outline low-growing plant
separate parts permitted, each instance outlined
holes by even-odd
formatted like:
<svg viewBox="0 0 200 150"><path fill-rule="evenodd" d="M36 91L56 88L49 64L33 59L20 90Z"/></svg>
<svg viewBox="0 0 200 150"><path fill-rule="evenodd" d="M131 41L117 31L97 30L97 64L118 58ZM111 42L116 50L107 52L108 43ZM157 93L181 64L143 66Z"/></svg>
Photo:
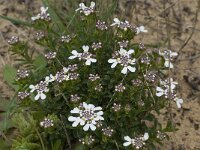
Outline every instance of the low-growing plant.
<svg viewBox="0 0 200 150"><path fill-rule="evenodd" d="M57 15L45 0L46 7L41 7L41 12L31 18L31 23L25 24L35 29L34 42L43 47L41 54L35 53L36 47L31 47L28 41L21 41L20 38L14 36L7 42L11 45L10 50L15 54L19 55L20 64L16 73L16 78L14 86L18 93L17 107L12 118L14 126L17 130L17 136L13 141L11 148L13 150L33 150L37 149L48 150L77 150L81 149L102 150L145 149L156 149L156 144L161 144L163 139L168 137L166 133L172 131L173 127L169 121L166 127L159 123L155 115L162 109L167 107L173 100L180 109L183 100L177 97L176 89L177 83L170 77L170 71L173 67L172 60L178 54L167 49L162 50L144 44L135 42L134 37L148 32L144 26L135 26L126 20L114 18L112 14L108 15L102 15L97 2L80 3L71 20L67 23ZM114 8L115 4L110 7Z"/></svg>

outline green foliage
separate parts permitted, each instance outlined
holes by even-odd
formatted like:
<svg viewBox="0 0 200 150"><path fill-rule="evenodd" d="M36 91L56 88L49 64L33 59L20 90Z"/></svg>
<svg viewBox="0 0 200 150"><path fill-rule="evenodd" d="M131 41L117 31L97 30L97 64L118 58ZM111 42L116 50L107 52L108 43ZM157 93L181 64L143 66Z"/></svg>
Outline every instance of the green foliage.
<svg viewBox="0 0 200 150"><path fill-rule="evenodd" d="M16 139L13 141L12 148L10 149L14 150L25 149L34 150L41 149L39 138L36 131L36 121L30 115L24 116L23 114L19 113L15 113L15 114L12 119L15 126L18 130L19 134L18 134Z"/></svg>
<svg viewBox="0 0 200 150"><path fill-rule="evenodd" d="M3 75L4 79L8 84L8 85L16 90L18 89L18 85L15 84L17 71L16 70L15 68L9 65L5 65L3 69Z"/></svg>
<svg viewBox="0 0 200 150"><path fill-rule="evenodd" d="M16 81L16 70L7 65L4 70L4 77L8 84L20 92L26 92L29 94L24 97L19 97L18 105L12 118L18 134L13 141L12 146L12 150L26 149L31 150L39 149L46 150L62 150L66 149L85 150L110 150L114 149L121 150L134 148L134 143L131 148L123 146L124 138L126 136L133 138L143 138L144 133L149 133L149 139L142 141L148 149L155 149L155 143L161 143L161 141L157 136L157 131L166 132L172 131L173 127L170 121L164 130L153 113L158 112L170 102L163 98L156 96L156 87L160 85L159 80L168 76L160 71L166 68L162 67L166 60L157 52L153 50L149 51L150 46L134 42L134 38L137 34L138 29L133 26L124 27L125 25L114 27L110 27L117 4L117 0L108 5L99 0L97 0L96 10L88 15L76 11L74 7L79 5L71 0L66 0L61 3L64 7L68 6L66 11L57 7L51 2L47 0L43 0L44 5L48 7L48 12L51 18L50 22L48 19L48 14L39 14L45 17L34 21L31 25L34 30L44 32L44 36L37 39L34 42L42 47L41 54L34 55L35 49L30 47L29 42L20 41L13 44L10 49L13 53L20 56L20 67L29 70L29 76ZM69 116L74 115L72 110L75 108L80 110L81 117L86 116L82 121L88 122L87 118L93 110L84 114L82 111L83 107L82 102L99 106L103 109L103 119L101 126L94 131L84 131L82 126L72 127L72 123L68 120ZM131 64L137 70L123 74L122 69L128 65L118 65L123 63L122 52L118 51L123 47L126 47L127 53L134 49L134 53L128 55L128 61L135 57L136 64ZM91 54L77 56L81 59L68 59L72 54L72 50L77 50L78 53L83 53L82 46L89 45ZM96 24L98 20L105 21L107 28L106 30L98 30ZM156 72L157 78L154 82L147 79L147 76L150 71ZM117 66L112 68L108 60L119 56L116 61L120 60ZM97 62L90 65L86 65L85 60L89 57L95 57ZM121 83L125 86L125 90L118 93L116 86ZM102 47L99 49L92 48L93 42L101 42ZM98 74L99 78L94 81L88 79L91 74ZM61 36L69 35L71 39L67 42L62 42ZM110 136L103 132L106 127L113 129ZM149 63L142 63L141 59L147 57L152 61ZM121 47L119 44L122 40L129 41L126 46ZM49 58L42 53L49 54L48 52L55 53L55 57ZM78 69L71 71L69 65L77 64ZM18 23L24 25L22 21L5 18L14 23ZM77 94L80 98L76 101L72 101L72 96ZM89 118L96 123L89 122L97 126L97 120L93 120L96 116ZM74 73L77 73L77 79L74 79ZM139 80L142 83L132 83ZM86 5L91 5L88 1ZM115 108L116 105L121 108ZM84 143L80 144L79 140Z"/></svg>

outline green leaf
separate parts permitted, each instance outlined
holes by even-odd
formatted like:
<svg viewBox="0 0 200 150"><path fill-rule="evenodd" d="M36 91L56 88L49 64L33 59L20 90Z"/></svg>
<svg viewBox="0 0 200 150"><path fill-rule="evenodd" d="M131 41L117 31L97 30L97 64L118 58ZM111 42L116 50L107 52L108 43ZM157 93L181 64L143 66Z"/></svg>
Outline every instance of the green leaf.
<svg viewBox="0 0 200 150"><path fill-rule="evenodd" d="M75 150L83 150L84 149L84 145L82 144L77 144L74 149Z"/></svg>
<svg viewBox="0 0 200 150"><path fill-rule="evenodd" d="M0 19L1 18L5 20L8 20L9 21L15 25L19 25L30 26L31 28L32 24L28 22L27 22L17 19L16 19L9 17L0 15Z"/></svg>
<svg viewBox="0 0 200 150"><path fill-rule="evenodd" d="M60 150L61 148L61 140L55 140L57 141L53 143L55 144L52 145L52 150Z"/></svg>
<svg viewBox="0 0 200 150"><path fill-rule="evenodd" d="M8 110L10 107L10 102L11 101L7 100L0 99L0 110L1 112L4 111Z"/></svg>
<svg viewBox="0 0 200 150"><path fill-rule="evenodd" d="M44 5L47 7L48 7L48 11L50 15L53 22L56 23L56 26L57 24L61 32L65 31L66 28L61 20L55 11L49 4L48 0L43 0Z"/></svg>
<svg viewBox="0 0 200 150"><path fill-rule="evenodd" d="M44 56L43 55L39 55L38 58L37 56L33 63L34 67L38 70L45 68L47 64L47 62Z"/></svg>
<svg viewBox="0 0 200 150"><path fill-rule="evenodd" d="M167 124L165 129L162 130L165 132L170 132L177 131L177 129L176 129L174 124L172 120L168 120Z"/></svg>
<svg viewBox="0 0 200 150"><path fill-rule="evenodd" d="M4 79L8 84L10 86L16 90L18 89L18 86L14 84L16 78L17 72L17 70L13 67L9 65L5 65L3 69L3 77Z"/></svg>
<svg viewBox="0 0 200 150"><path fill-rule="evenodd" d="M9 150L10 149L8 145L9 144L5 144L7 143L1 138L0 139L0 150Z"/></svg>
<svg viewBox="0 0 200 150"><path fill-rule="evenodd" d="M1 109L0 118L1 118L0 125L0 131L3 132L12 127L13 127L12 120L11 122L10 116L12 112L12 111L16 106L16 101L15 103L16 99L14 98L13 98L9 100L2 100L1 98L0 103L0 111Z"/></svg>

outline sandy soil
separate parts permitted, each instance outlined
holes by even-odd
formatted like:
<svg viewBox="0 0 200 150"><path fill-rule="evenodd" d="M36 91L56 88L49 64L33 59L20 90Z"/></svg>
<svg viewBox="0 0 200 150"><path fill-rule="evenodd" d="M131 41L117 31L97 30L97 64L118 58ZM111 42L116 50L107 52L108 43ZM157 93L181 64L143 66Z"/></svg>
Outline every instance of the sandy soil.
<svg viewBox="0 0 200 150"><path fill-rule="evenodd" d="M157 45L161 45L161 47L171 49L179 53L179 57L175 61L175 70L171 75L175 77L179 84L180 95L184 100L183 108L181 110L177 110L176 106L172 103L172 108L167 110L163 110L159 118L164 124L171 114L173 118L174 123L179 130L176 132L170 134L170 140L164 142L164 148L159 148L162 150L200 150L200 131L199 127L200 123L200 79L200 21L199 23L200 15L198 4L198 0L119 0L119 8L118 15L125 14L125 17L137 25L145 25L149 32L136 40L145 43L151 43ZM28 31L26 28L19 28L12 24L4 20L0 20L0 86L1 100L8 99L11 94L12 96L12 90L3 82L2 73L3 65L8 63L14 65L14 57L10 55L6 41L11 35L19 35L23 39ZM8 16L15 17L22 19L27 19L27 13L29 10L33 11L38 8L39 8L41 0L0 0L0 14Z"/></svg>

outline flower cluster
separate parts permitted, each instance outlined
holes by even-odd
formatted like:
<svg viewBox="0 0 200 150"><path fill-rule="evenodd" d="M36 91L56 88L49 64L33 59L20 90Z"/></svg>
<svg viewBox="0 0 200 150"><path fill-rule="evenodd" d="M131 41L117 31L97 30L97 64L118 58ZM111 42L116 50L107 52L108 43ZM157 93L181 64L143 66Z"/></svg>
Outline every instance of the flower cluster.
<svg viewBox="0 0 200 150"><path fill-rule="evenodd" d="M124 22L119 20L118 18L114 18L113 22L114 21L113 25L112 23L111 26L115 26L115 25L119 28L125 31L128 31L126 30L130 29L135 32L137 33L135 34L139 34L141 32L149 32L143 27L145 26L136 27L132 26L129 22L130 21L125 20Z"/></svg>
<svg viewBox="0 0 200 150"><path fill-rule="evenodd" d="M79 6L78 10L77 8L76 11L80 11L80 12L85 14L87 16L94 12L95 4L95 2L91 2L90 7L85 6L85 4L84 3L80 3Z"/></svg>
<svg viewBox="0 0 200 150"><path fill-rule="evenodd" d="M145 133L144 136L136 137L132 139L128 136L126 136L124 137L125 143L122 145L126 147L127 146L131 145L135 147L136 149L140 149L141 148L145 145L145 140L146 142L149 138L149 134L147 133Z"/></svg>
<svg viewBox="0 0 200 150"><path fill-rule="evenodd" d="M156 96L161 97L161 96L165 96L165 98L168 98L174 100L176 103L178 108L181 108L181 106L183 102L183 100L177 97L175 89L177 84L178 84L177 82L173 81L173 79L171 78L167 80L162 81L164 80L161 80L160 83L161 87L157 86L156 89Z"/></svg>
<svg viewBox="0 0 200 150"><path fill-rule="evenodd" d="M39 57L33 56L22 58L29 64L19 66L28 70L18 70L15 82L18 86L19 107L30 112L36 120L41 137L44 141L44 144L55 146L59 138L60 143L65 143L61 149L70 148L70 144L66 147L71 141L75 144L79 141L88 149L130 149L141 149L145 148L154 149L154 144L165 138L165 133L170 127L163 128L153 113L154 111L162 108L167 99L175 101L178 107L181 108L183 100L177 97L177 83L170 76L161 70L164 69L170 71L173 66L171 62L176 55L178 54L170 50L158 51L153 50L143 43L135 43L134 37L147 32L144 26L137 27L126 20L122 21L114 17L114 22L109 24L109 18L96 15L99 11L94 2L87 2L91 4L88 6L81 2L73 18L67 27L63 29L56 25L52 16L48 12L48 7L41 7L41 12L35 16L31 18L38 31L35 32L35 42L44 48L47 53ZM17 37L13 37L9 40L9 44L20 48L24 46ZM154 126L150 129L146 121L148 121ZM67 23L63 23L64 28ZM32 53L27 52L27 56ZM154 119L156 123L151 123ZM52 21L48 20L52 17ZM163 80L164 76L167 80ZM76 19L77 15L80 18ZM66 139L71 140L66 142Z"/></svg>
<svg viewBox="0 0 200 150"><path fill-rule="evenodd" d="M53 127L54 125L53 120L49 119L50 118L45 118L44 120L40 122L40 126L46 128Z"/></svg>
<svg viewBox="0 0 200 150"><path fill-rule="evenodd" d="M87 65L91 65L91 63L95 63L97 60L94 58L91 57L93 56L89 51L89 46L84 46L86 45L82 46L83 52L84 53L78 53L77 50L74 50L70 53L74 54L68 58L71 59L79 58L79 60L85 60L85 64Z"/></svg>
<svg viewBox="0 0 200 150"><path fill-rule="evenodd" d="M55 81L59 83L64 82L62 81L77 80L79 75L79 74L75 72L72 71L75 71L77 69L76 64L74 65L69 65L69 67L64 67L60 72L58 71L55 75L54 77L51 73L49 76L46 76L44 81L40 81L39 83L35 85L31 85L29 86L30 92L31 93L33 93L35 90L37 93L37 94L34 99L37 100L42 99L42 100L46 99L46 95L45 93L49 92L49 88L48 87L50 83Z"/></svg>
<svg viewBox="0 0 200 150"><path fill-rule="evenodd" d="M34 21L39 19L48 21L51 20L50 15L47 11L48 11L48 7L44 8L46 7L41 7L40 10L41 12L35 16L30 18L32 19L30 20Z"/></svg>
<svg viewBox="0 0 200 150"><path fill-rule="evenodd" d="M88 104L84 102L83 103L78 106L80 107L77 107L70 111L71 114L77 114L77 117L71 116L67 119L71 122L73 122L72 126L75 127L76 127L80 124L81 126L85 126L83 128L84 131L88 131L90 128L92 131L96 130L96 126L95 126L97 122L97 121L102 120L104 120L103 116L102 118L103 112L101 107L96 107L92 104Z"/></svg>
<svg viewBox="0 0 200 150"><path fill-rule="evenodd" d="M135 52L133 51L135 50L131 49L128 51L122 48L121 49L113 54L113 58L109 59L108 62L111 63L112 63L111 68L114 68L118 65L116 64L120 64L123 68L121 71L121 73L126 74L127 74L128 71L133 72L137 71L136 70L136 68L131 65L135 65L135 60L131 55Z"/></svg>
<svg viewBox="0 0 200 150"><path fill-rule="evenodd" d="M171 62L173 59L175 57L179 54L175 52L173 52L170 50L165 50L162 52L163 51L159 51L159 54L164 57L165 61L164 66L168 68L173 68L173 64Z"/></svg>
<svg viewBox="0 0 200 150"><path fill-rule="evenodd" d="M12 44L10 45L15 44L19 42L19 37L15 36L12 36L8 41L7 40L8 44Z"/></svg>

